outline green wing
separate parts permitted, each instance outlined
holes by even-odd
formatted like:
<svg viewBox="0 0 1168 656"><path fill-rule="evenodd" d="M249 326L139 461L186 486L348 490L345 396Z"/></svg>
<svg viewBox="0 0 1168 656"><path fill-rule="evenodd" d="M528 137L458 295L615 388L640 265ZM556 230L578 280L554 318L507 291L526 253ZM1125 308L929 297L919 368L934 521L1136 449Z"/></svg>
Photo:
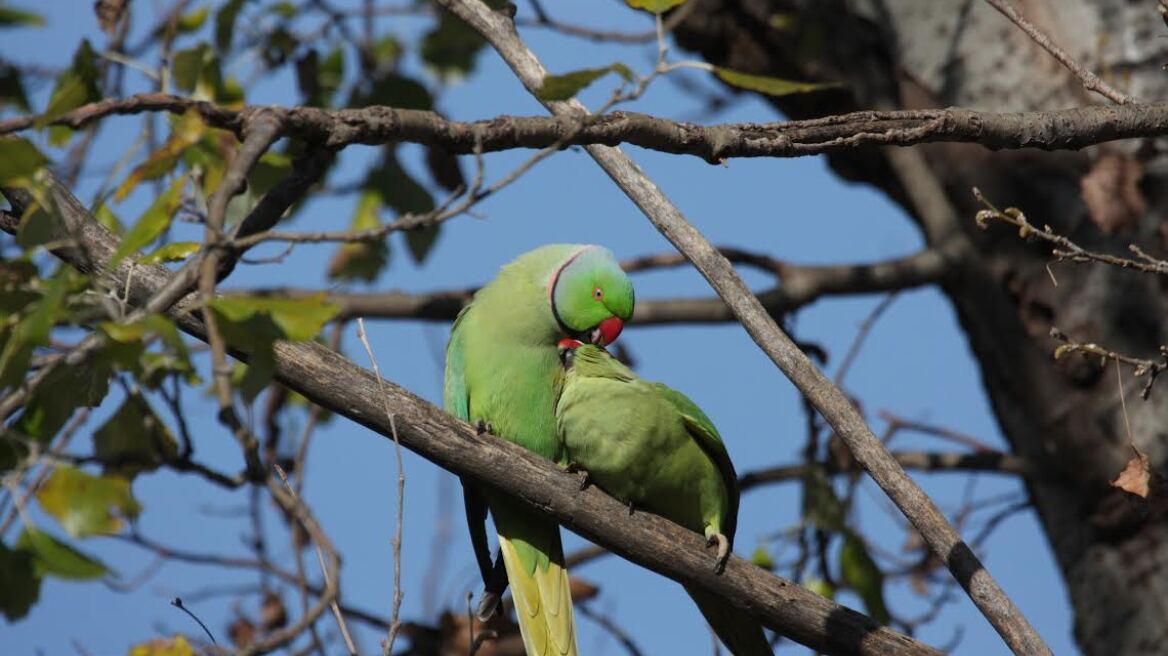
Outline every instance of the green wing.
<svg viewBox="0 0 1168 656"><path fill-rule="evenodd" d="M708 416L691 400L683 394L661 383L653 383L659 394L673 405L682 416L686 428L691 437L716 466L726 487L729 505L723 530L732 544L736 530L739 501L739 490L737 474L722 439Z"/></svg>

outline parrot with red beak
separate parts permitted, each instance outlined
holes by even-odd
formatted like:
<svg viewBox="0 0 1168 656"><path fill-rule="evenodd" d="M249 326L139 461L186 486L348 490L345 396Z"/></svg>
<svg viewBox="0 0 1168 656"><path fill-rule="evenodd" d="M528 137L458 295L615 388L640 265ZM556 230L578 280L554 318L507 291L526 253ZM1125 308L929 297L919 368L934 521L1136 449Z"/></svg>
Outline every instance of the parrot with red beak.
<svg viewBox="0 0 1168 656"><path fill-rule="evenodd" d="M449 413L503 439L507 439L563 466L566 462L554 414L564 377L557 344L565 337L603 347L615 341L634 310L634 287L609 250L595 245L546 245L524 254L502 268L494 279L478 291L455 320L445 355L444 406ZM480 616L490 616L506 584L511 587L527 655L577 655L572 606L558 523L511 499L463 479L464 497L475 556L487 589L479 609ZM491 561L485 528L488 508L496 526L505 579L501 582Z"/></svg>

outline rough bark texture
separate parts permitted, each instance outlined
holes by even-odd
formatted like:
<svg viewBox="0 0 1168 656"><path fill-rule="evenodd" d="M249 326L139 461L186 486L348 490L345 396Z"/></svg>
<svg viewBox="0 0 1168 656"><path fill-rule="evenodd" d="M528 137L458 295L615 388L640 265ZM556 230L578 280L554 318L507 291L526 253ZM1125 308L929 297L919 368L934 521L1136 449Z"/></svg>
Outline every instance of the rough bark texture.
<svg viewBox="0 0 1168 656"><path fill-rule="evenodd" d="M957 271L942 282L968 336L1001 427L1016 452L1041 470L1028 485L1073 601L1077 640L1086 654L1161 653L1168 642L1168 528L1163 519L1144 518L1107 486L1131 454L1120 408L1115 372L1078 358L1053 361L1052 325L1080 341L1095 341L1127 354L1149 358L1168 338L1163 281L1149 275L1091 265L1053 265L1057 288L1046 271L1050 250L1019 241L1016 231L1002 227L978 232L970 188L978 185L998 206L1018 206L1038 225L1046 224L1092 250L1124 253L1131 242L1163 258L1166 235L1159 216L1168 206L1166 161L1154 140L1122 142L1078 152L1050 153L1028 150L999 153L961 143L920 146L928 166L920 166L904 149L831 153L830 163L843 177L875 184L910 211L930 243L954 238L964 244ZM1005 18L981 1L890 0L695 0L699 5L676 32L680 44L716 64L756 73L845 82L843 91L775 100L775 105L794 120L857 109L926 109L952 105L994 111L1049 110L1102 102ZM1032 0L1015 3L1020 11L1083 64L1141 101L1165 98L1168 80L1160 66L1168 60L1168 33L1151 0ZM1128 407L1135 443L1161 472L1168 463L1168 390L1158 387L1147 402L1138 401L1139 384L1127 374ZM778 13L793 15L797 22L791 31L776 30L767 20Z"/></svg>

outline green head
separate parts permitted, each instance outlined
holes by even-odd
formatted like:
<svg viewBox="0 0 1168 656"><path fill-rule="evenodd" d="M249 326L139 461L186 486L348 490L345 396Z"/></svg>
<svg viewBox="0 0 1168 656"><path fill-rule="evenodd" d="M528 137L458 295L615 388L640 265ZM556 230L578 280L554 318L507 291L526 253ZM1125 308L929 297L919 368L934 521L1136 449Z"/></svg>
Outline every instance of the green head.
<svg viewBox="0 0 1168 656"><path fill-rule="evenodd" d="M612 378L626 380L631 380L635 378L635 374L622 363L600 346L584 343L576 339L566 338L557 343L561 364L569 374L586 378Z"/></svg>
<svg viewBox="0 0 1168 656"><path fill-rule="evenodd" d="M553 314L565 334L583 341L603 346L612 343L619 335L625 322L631 317L634 306L634 293L632 284L610 251L598 246L584 246L566 259L554 272L549 282L549 296Z"/></svg>

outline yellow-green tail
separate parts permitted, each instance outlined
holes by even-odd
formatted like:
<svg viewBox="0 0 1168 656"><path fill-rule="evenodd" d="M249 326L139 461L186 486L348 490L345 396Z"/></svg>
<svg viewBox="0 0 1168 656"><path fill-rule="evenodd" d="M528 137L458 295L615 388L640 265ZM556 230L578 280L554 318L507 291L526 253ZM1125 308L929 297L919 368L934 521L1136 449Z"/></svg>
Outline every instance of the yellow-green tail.
<svg viewBox="0 0 1168 656"><path fill-rule="evenodd" d="M499 533L499 542L504 561L527 656L578 656L567 570L563 565L563 557L558 524L514 507L496 508L495 520Z"/></svg>
<svg viewBox="0 0 1168 656"><path fill-rule="evenodd" d="M728 602L716 596L694 587L684 586L721 641L734 656L772 656L774 652L766 638L761 625L743 611L735 607Z"/></svg>

